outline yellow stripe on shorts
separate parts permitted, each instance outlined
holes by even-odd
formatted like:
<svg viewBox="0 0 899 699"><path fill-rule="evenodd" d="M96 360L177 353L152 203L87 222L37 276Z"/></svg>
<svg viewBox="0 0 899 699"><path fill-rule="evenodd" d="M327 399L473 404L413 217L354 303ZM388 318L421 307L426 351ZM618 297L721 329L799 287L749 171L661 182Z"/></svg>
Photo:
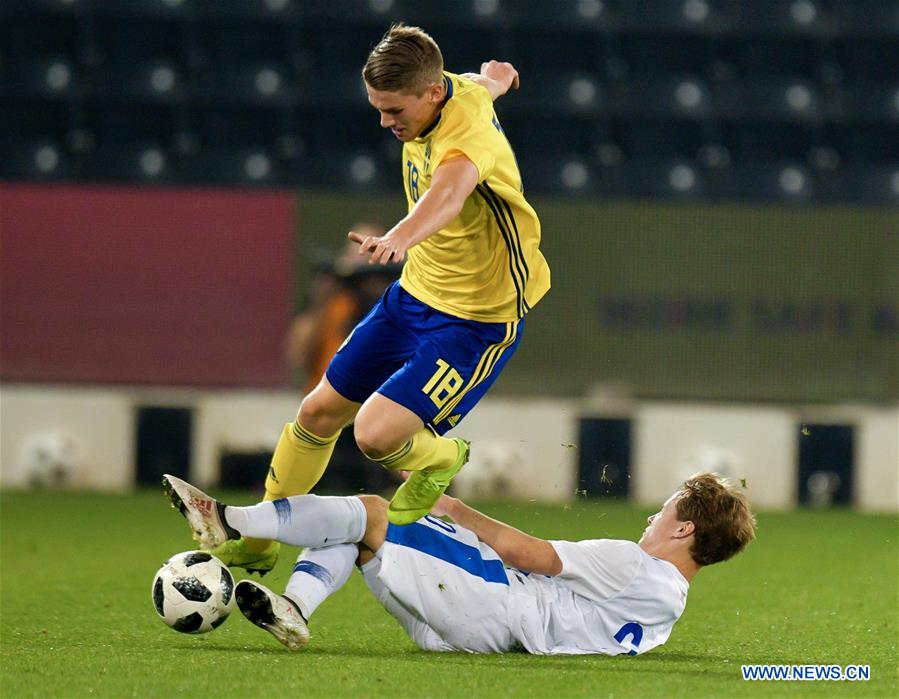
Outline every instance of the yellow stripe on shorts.
<svg viewBox="0 0 899 699"><path fill-rule="evenodd" d="M504 339L500 342L490 345L481 358L468 384L453 399L448 402L432 421L435 426L448 417L467 393L489 377L502 354L509 346L513 344L517 336L517 322L507 322Z"/></svg>

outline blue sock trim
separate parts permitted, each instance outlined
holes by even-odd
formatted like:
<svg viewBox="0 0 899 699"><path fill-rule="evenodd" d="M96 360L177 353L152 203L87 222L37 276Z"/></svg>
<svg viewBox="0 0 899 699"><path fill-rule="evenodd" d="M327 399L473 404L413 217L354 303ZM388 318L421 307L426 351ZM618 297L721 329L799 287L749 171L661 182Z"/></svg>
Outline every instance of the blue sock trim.
<svg viewBox="0 0 899 699"><path fill-rule="evenodd" d="M280 524L286 524L290 522L291 518L291 506L287 499L288 498L281 498L273 501L272 502L275 508L279 523Z"/></svg>
<svg viewBox="0 0 899 699"><path fill-rule="evenodd" d="M305 560L300 560L294 565L293 572L296 573L301 572L313 576L330 588L334 586L334 580L332 575L327 569L320 565L311 561Z"/></svg>

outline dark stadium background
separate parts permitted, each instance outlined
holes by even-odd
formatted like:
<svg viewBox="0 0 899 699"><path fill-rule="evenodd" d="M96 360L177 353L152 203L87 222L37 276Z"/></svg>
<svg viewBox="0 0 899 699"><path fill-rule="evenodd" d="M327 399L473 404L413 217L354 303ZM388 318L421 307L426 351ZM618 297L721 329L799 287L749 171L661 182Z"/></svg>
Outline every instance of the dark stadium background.
<svg viewBox="0 0 899 699"><path fill-rule="evenodd" d="M554 287L529 320L526 341L491 395L573 399L609 396L631 400L787 407L796 412L797 435L805 414L835 409L795 454L796 469L842 473L836 501L849 502L860 427L853 405L895 410L899 389L899 6L892 0L519 0L343 0L13 0L0 3L0 203L2 214L0 377L6 386L135 387L162 391L137 398L144 448L166 451L151 434L169 435L175 459L191 458L189 400L165 390L283 389L295 386L281 355L289 317L304 308L316 259L339 248L346 229L361 218L391 223L403 214L398 142L379 126L358 79L364 57L393 20L420 24L440 42L449 71L476 71L486 58L509 60L521 71L521 90L499 99L497 111L521 164L526 193L540 212ZM632 448L630 416L613 414L580 423L580 435L626 470ZM581 460L581 485L598 481ZM804 475L795 484L801 499L809 486ZM613 492L629 492L621 477Z"/></svg>

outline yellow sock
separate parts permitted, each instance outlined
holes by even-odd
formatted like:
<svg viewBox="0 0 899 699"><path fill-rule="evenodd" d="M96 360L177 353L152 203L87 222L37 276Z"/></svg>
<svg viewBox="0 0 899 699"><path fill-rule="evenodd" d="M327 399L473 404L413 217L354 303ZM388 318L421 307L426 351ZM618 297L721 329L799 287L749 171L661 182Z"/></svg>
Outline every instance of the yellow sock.
<svg viewBox="0 0 899 699"><path fill-rule="evenodd" d="M455 463L459 455L459 448L455 440L436 435L428 428L423 428L401 447L394 452L380 459L375 460L389 470L408 470L415 471L430 467L438 469L448 468Z"/></svg>
<svg viewBox="0 0 899 699"><path fill-rule="evenodd" d="M276 447L265 483L266 496L264 500L272 500L284 497L308 493L320 479L324 472L332 455L339 432L329 437L318 437L304 428L297 422L286 424Z"/></svg>
<svg viewBox="0 0 899 699"><path fill-rule="evenodd" d="M340 432L329 437L318 437L304 428L297 422L285 425L273 455L265 485L264 502L290 496L308 493L321 478L333 453L335 444ZM247 550L263 551L271 544L271 540L245 538Z"/></svg>

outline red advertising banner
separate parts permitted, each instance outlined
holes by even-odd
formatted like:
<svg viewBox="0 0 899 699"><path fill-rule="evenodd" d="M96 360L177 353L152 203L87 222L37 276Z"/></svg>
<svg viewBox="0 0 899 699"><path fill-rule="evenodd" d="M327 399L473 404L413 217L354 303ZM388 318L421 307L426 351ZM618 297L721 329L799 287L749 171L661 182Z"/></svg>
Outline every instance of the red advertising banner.
<svg viewBox="0 0 899 699"><path fill-rule="evenodd" d="M270 387L285 384L282 342L291 311L296 195L288 192L215 189L170 189L93 186L53 186L0 183L0 380L9 381L117 383L167 385Z"/></svg>

